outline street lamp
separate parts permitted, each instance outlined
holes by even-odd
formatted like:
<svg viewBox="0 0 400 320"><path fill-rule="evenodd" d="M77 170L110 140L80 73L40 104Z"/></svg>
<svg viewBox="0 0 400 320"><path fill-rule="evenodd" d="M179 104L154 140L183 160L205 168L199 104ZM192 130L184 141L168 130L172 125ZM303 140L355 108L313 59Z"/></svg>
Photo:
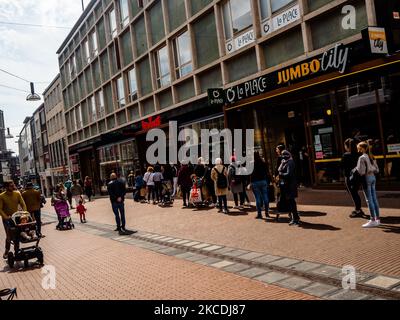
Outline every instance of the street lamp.
<svg viewBox="0 0 400 320"><path fill-rule="evenodd" d="M34 92L34 83L31 82L30 85L31 90L31 94L28 95L26 99L28 101L40 101L41 99L39 95Z"/></svg>
<svg viewBox="0 0 400 320"><path fill-rule="evenodd" d="M7 135L4 137L7 139L13 139L14 137L10 132L10 128L7 128Z"/></svg>

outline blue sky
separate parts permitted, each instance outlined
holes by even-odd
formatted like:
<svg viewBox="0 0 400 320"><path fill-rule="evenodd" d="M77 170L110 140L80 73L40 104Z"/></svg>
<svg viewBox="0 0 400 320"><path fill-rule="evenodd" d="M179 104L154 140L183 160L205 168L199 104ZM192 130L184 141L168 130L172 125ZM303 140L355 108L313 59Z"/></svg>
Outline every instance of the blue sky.
<svg viewBox="0 0 400 320"><path fill-rule="evenodd" d="M82 13L81 0L0 0L0 68L8 71L30 81L39 82L35 86L36 92L41 94L58 73L58 58L56 52L74 24ZM0 108L5 114L5 125L9 128L15 139L7 141L7 147L18 153L17 136L21 130L23 121L26 117L31 115L42 102L29 102L25 100L28 93L7 89L0 86ZM29 84L23 81L0 72L0 84L24 90L29 91ZM67 29L55 28L44 28L10 25L4 23L17 23L67 27ZM90 2L85 0L84 5Z"/></svg>

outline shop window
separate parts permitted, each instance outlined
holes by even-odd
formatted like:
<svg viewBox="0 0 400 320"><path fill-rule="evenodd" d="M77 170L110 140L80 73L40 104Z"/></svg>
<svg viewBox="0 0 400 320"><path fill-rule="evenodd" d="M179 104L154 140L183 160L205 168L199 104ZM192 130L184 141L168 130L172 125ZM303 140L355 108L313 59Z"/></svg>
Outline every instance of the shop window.
<svg viewBox="0 0 400 320"><path fill-rule="evenodd" d="M168 6L169 26L169 30L172 31L174 30L184 23L186 19L185 1L183 0L170 0L166 2Z"/></svg>
<svg viewBox="0 0 400 320"><path fill-rule="evenodd" d="M197 20L193 25L194 35L195 37L196 51L198 67L201 67L210 63L218 59L219 57L218 41L214 13L210 13Z"/></svg>
<svg viewBox="0 0 400 320"><path fill-rule="evenodd" d="M169 63L168 50L166 46L165 46L157 51L156 50L155 57L155 63L157 71L157 81L158 87L162 87L167 85L171 83L170 68Z"/></svg>
<svg viewBox="0 0 400 320"><path fill-rule="evenodd" d="M192 56L191 43L191 39L188 31L187 31L177 37L174 41L174 55L175 59L176 77L179 78L183 77L193 71Z"/></svg>
<svg viewBox="0 0 400 320"><path fill-rule="evenodd" d="M191 11L192 15L194 15L198 12L204 8L212 2L212 0L192 0L190 1L191 7Z"/></svg>
<svg viewBox="0 0 400 320"><path fill-rule="evenodd" d="M341 7L330 13L318 18L310 23L310 27L314 49L319 49L329 44L333 44L361 32L361 30L368 26L368 22L365 4L365 1L359 1L353 4L356 9L356 29L344 29L342 26L343 15L341 11Z"/></svg>
<svg viewBox="0 0 400 320"><path fill-rule="evenodd" d="M155 109L154 102L153 98L150 98L143 102L142 107L143 112L143 116L149 115L155 112Z"/></svg>
<svg viewBox="0 0 400 320"><path fill-rule="evenodd" d="M126 100L124 86L124 82L122 77L121 77L117 79L116 83L117 101L118 108L122 108L126 106Z"/></svg>
<svg viewBox="0 0 400 320"><path fill-rule="evenodd" d="M99 42L99 47L101 51L106 45L106 34L105 30L104 19L101 19L97 25L97 30Z"/></svg>
<svg viewBox="0 0 400 320"><path fill-rule="evenodd" d="M110 39L114 38L116 37L118 33L116 19L116 14L115 9L113 9L108 13L109 31Z"/></svg>
<svg viewBox="0 0 400 320"><path fill-rule="evenodd" d="M100 60L102 72L103 82L107 81L110 77L109 60L107 50L100 56Z"/></svg>
<svg viewBox="0 0 400 320"><path fill-rule="evenodd" d="M138 63L138 68L140 80L139 84L140 92L141 96L144 96L152 92L152 87L151 72L150 68L149 59L147 58L145 59L144 59Z"/></svg>
<svg viewBox="0 0 400 320"><path fill-rule="evenodd" d="M149 13L151 29L151 39L153 46L157 43L165 36L164 23L162 9L161 1L157 1L157 3L150 9Z"/></svg>
<svg viewBox="0 0 400 320"><path fill-rule="evenodd" d="M133 54L131 42L131 33L128 31L129 32L125 32L121 37L122 54L123 62L124 66L127 66L129 64L133 61Z"/></svg>
<svg viewBox="0 0 400 320"><path fill-rule="evenodd" d="M158 95L158 100L160 107L160 109L163 109L168 107L172 105L173 103L172 94L170 90L169 89L165 91L164 91Z"/></svg>
<svg viewBox="0 0 400 320"><path fill-rule="evenodd" d="M178 98L179 102L184 101L190 98L194 97L195 94L193 80L189 80L182 83L177 86L176 87L178 95Z"/></svg>
<svg viewBox="0 0 400 320"><path fill-rule="evenodd" d="M232 38L239 33L252 25L252 17L250 0L230 0L225 3L223 7L224 25L225 37L227 40Z"/></svg>
<svg viewBox="0 0 400 320"><path fill-rule="evenodd" d="M129 24L129 13L128 0L119 0L120 15L121 23L122 28L123 28Z"/></svg>
<svg viewBox="0 0 400 320"><path fill-rule="evenodd" d="M251 51L238 57L236 57L232 60L230 60L226 63L229 74L229 82L233 82L240 79L255 73L257 73L257 62L255 51L251 49Z"/></svg>
<svg viewBox="0 0 400 320"><path fill-rule="evenodd" d="M297 29L291 31L285 32L284 36L281 36L270 41L262 48L264 49L265 63L268 68L278 65L284 62L302 55L304 52L304 48L301 30L300 28L295 28Z"/></svg>
<svg viewBox="0 0 400 320"><path fill-rule="evenodd" d="M135 68L133 68L128 72L128 76L129 92L129 102L132 102L137 99L137 80Z"/></svg>
<svg viewBox="0 0 400 320"><path fill-rule="evenodd" d="M141 19L138 19L133 28L135 34L136 48L136 56L138 57L144 54L147 50L147 42L146 31L145 22L143 17L139 18Z"/></svg>
<svg viewBox="0 0 400 320"><path fill-rule="evenodd" d="M333 1L331 0L308 0L308 8L309 12L316 10L325 5Z"/></svg>

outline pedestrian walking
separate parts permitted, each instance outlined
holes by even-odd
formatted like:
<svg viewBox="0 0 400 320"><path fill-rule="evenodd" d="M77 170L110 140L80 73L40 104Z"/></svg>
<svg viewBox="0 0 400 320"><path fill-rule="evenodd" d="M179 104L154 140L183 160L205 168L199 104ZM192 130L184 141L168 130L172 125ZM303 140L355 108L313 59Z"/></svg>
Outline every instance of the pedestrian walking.
<svg viewBox="0 0 400 320"><path fill-rule="evenodd" d="M379 172L379 168L376 161L375 157L372 153L371 146L366 142L362 142L357 145L358 152L363 154L359 157L356 169L358 173L362 179L363 189L365 198L368 205L371 217L368 223L363 225L364 228L369 228L378 227L380 224L380 210L379 203L377 198L376 189L376 176Z"/></svg>
<svg viewBox="0 0 400 320"><path fill-rule="evenodd" d="M107 190L109 195L112 207L113 212L115 216L116 224L117 228L115 230L122 234L127 232L125 228L126 224L125 213L125 208L124 204L126 192L126 188L125 183L117 179L117 175L114 173L110 175L110 180L111 180L107 186Z"/></svg>
<svg viewBox="0 0 400 320"><path fill-rule="evenodd" d="M72 204L72 194L71 190L73 183L71 179L69 177L68 180L64 183L63 187L64 186L66 190L66 196L70 205L71 209L75 209L74 208ZM51 194L53 194L53 191L51 191Z"/></svg>
<svg viewBox="0 0 400 320"><path fill-rule="evenodd" d="M3 184L5 190L0 196L0 213L2 220L6 236L5 245L5 251L3 255L3 259L7 259L11 246L11 240L9 228L11 227L11 218L13 214L20 210L27 211L26 205L20 193L21 192L16 191L16 187L13 181L5 181Z"/></svg>
<svg viewBox="0 0 400 320"><path fill-rule="evenodd" d="M41 194L38 190L34 190L32 182L28 182L26 185L25 190L22 194L22 198L23 198L27 208L27 212L29 212L36 223L36 234L38 237L42 237L41 230L42 221L41 220L41 205L42 203Z"/></svg>
<svg viewBox="0 0 400 320"><path fill-rule="evenodd" d="M83 192L83 190L81 186L76 179L75 181L74 179L71 189L71 193L73 198L75 202L75 203L76 208L79 204L79 200L80 202ZM73 208L72 205L71 208Z"/></svg>
<svg viewBox="0 0 400 320"><path fill-rule="evenodd" d="M244 203L243 182L239 167L240 163L238 163L236 157L232 155L231 160L231 164L229 165L228 172L228 178L229 188L233 195L235 204L234 209L238 209L242 211ZM240 199L240 204L239 202Z"/></svg>
<svg viewBox="0 0 400 320"><path fill-rule="evenodd" d="M147 200L149 204L152 198L153 204L155 204L155 190L154 175L154 171L153 167L149 166L147 169L147 171L144 176L144 182L146 183L147 189L147 193L148 198Z"/></svg>
<svg viewBox="0 0 400 320"><path fill-rule="evenodd" d="M187 162L186 161L182 161L180 171L179 169L178 176L178 185L181 191L183 199L183 206L184 208L188 207L189 204L190 192L192 186L192 182L191 175L192 173Z"/></svg>
<svg viewBox="0 0 400 320"><path fill-rule="evenodd" d="M254 167L253 171L250 176L251 187L253 191L256 201L257 216L256 219L262 219L262 210L264 207L266 218L269 218L269 204L268 189L269 185L268 176L268 168L267 164L263 160L258 152L254 152Z"/></svg>
<svg viewBox="0 0 400 320"><path fill-rule="evenodd" d="M344 144L345 152L342 157L341 163L341 167L344 175L346 188L352 199L354 204L355 209L350 216L351 218L362 217L365 215L362 209L361 199L359 193L361 185L361 180L357 174L354 174L354 171L357 165L359 156L357 149L357 145L354 139L348 138Z"/></svg>
<svg viewBox="0 0 400 320"><path fill-rule="evenodd" d="M216 164L211 173L211 177L215 184L215 192L218 198L219 208L218 212L222 212L227 215L229 212L227 204L228 184L228 171L225 167L221 158L217 158L215 162Z"/></svg>
<svg viewBox="0 0 400 320"><path fill-rule="evenodd" d="M84 185L85 190L85 194L90 202L91 202L91 198L93 194L93 190L92 181L90 177L86 176L85 178Z"/></svg>
<svg viewBox="0 0 400 320"><path fill-rule="evenodd" d="M299 226L300 218L298 213L296 199L298 196L298 188L296 178L295 163L290 152L285 149L282 153L282 159L280 167L278 168L279 176L280 198L287 202L287 207L292 217L292 219L289 225Z"/></svg>
<svg viewBox="0 0 400 320"><path fill-rule="evenodd" d="M82 199L79 203L79 204L76 209L78 214L79 214L80 218L80 222L83 224L84 223L86 223L86 213L87 209L84 205Z"/></svg>

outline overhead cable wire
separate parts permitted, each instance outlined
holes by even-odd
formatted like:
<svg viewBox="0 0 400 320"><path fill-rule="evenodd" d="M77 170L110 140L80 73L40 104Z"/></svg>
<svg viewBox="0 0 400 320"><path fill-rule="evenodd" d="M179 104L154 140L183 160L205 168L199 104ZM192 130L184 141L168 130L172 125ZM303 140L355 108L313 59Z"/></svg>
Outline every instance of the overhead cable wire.
<svg viewBox="0 0 400 320"><path fill-rule="evenodd" d="M10 22L0 21L0 24L11 25L20 26L31 27L48 28L65 29L71 29L71 27L61 26L42 25L40 24L30 24L22 23Z"/></svg>

